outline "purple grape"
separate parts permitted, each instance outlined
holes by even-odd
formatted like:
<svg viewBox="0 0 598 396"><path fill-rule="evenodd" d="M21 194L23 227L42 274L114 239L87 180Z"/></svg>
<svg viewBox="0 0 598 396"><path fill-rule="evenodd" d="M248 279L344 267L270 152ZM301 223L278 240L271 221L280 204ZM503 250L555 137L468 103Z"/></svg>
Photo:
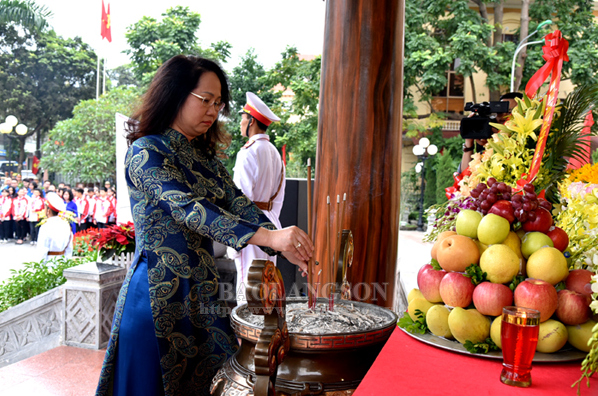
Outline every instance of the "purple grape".
<svg viewBox="0 0 598 396"><path fill-rule="evenodd" d="M482 201L486 200L489 193L489 190L485 190L480 193L479 200Z"/></svg>
<svg viewBox="0 0 598 396"><path fill-rule="evenodd" d="M523 204L520 202L515 201L511 203L513 204L512 205L514 209L519 209L521 208Z"/></svg>
<svg viewBox="0 0 598 396"><path fill-rule="evenodd" d="M491 204L494 204L498 199L497 194L490 192L485 200L490 201Z"/></svg>
<svg viewBox="0 0 598 396"><path fill-rule="evenodd" d="M502 199L509 201L511 200L511 194L510 192L506 192L502 194Z"/></svg>
<svg viewBox="0 0 598 396"><path fill-rule="evenodd" d="M522 206L523 210L526 212L528 212L532 210L532 204L529 202L524 202Z"/></svg>
<svg viewBox="0 0 598 396"><path fill-rule="evenodd" d="M489 200L485 200L480 203L480 206L483 211L488 211L492 205L493 204L488 201Z"/></svg>
<svg viewBox="0 0 598 396"><path fill-rule="evenodd" d="M529 199L527 200L534 201L537 199L537 195L534 193L526 192L524 197Z"/></svg>
<svg viewBox="0 0 598 396"><path fill-rule="evenodd" d="M531 211L527 213L528 220L530 221L534 221L536 217L536 215L535 211Z"/></svg>
<svg viewBox="0 0 598 396"><path fill-rule="evenodd" d="M532 183L528 183L524 185L523 190L526 192L531 193L535 193L535 188Z"/></svg>
<svg viewBox="0 0 598 396"><path fill-rule="evenodd" d="M545 209L549 211L552 209L552 205L549 201L543 200L540 201L540 206Z"/></svg>
<svg viewBox="0 0 598 396"><path fill-rule="evenodd" d="M491 187L498 181L495 178L491 177L487 179L487 184L490 188Z"/></svg>
<svg viewBox="0 0 598 396"><path fill-rule="evenodd" d="M514 202L522 202L523 200L523 196L518 194L511 196L511 200Z"/></svg>
<svg viewBox="0 0 598 396"><path fill-rule="evenodd" d="M525 222L528 220L528 214L527 212L523 212L520 217L520 219L519 217L520 222L524 223Z"/></svg>
<svg viewBox="0 0 598 396"><path fill-rule="evenodd" d="M477 190L475 189L471 191L470 194L473 198L478 198L480 194L481 193Z"/></svg>
<svg viewBox="0 0 598 396"><path fill-rule="evenodd" d="M497 184L497 187L500 192L507 192L508 187L505 182L501 182Z"/></svg>

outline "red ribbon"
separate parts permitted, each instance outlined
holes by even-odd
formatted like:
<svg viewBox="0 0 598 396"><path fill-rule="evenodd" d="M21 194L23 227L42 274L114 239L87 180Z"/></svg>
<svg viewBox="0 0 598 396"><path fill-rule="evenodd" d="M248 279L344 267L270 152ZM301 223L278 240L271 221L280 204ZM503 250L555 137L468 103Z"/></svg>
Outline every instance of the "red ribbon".
<svg viewBox="0 0 598 396"><path fill-rule="evenodd" d="M562 37L560 30L555 30L554 32L545 36L545 44L542 48L543 52L543 58L546 62L530 79L526 86L525 92L528 97L532 98L540 87L546 80L550 74L555 71L560 75L563 61L570 61L567 53L569 45L568 41ZM555 73L553 73L553 81L555 76Z"/></svg>
<svg viewBox="0 0 598 396"><path fill-rule="evenodd" d="M545 44L543 47L543 58L546 62L544 66L537 71L527 83L525 91L527 96L532 98L550 74L551 78L547 95L547 102L543 118L543 122L532 161L530 167L528 177L517 182L519 188L526 183L533 181L539 171L555 109L557 103L560 80L563 61L570 61L567 52L569 45L568 41L563 38L560 30L557 30L545 36Z"/></svg>
<svg viewBox="0 0 598 396"><path fill-rule="evenodd" d="M460 191L460 187L459 184L462 179L466 176L470 176L471 174L471 170L468 166L462 173L458 174L456 172L453 174L454 182L453 186L446 188L445 189L445 194L447 198L447 199L451 199L456 192Z"/></svg>

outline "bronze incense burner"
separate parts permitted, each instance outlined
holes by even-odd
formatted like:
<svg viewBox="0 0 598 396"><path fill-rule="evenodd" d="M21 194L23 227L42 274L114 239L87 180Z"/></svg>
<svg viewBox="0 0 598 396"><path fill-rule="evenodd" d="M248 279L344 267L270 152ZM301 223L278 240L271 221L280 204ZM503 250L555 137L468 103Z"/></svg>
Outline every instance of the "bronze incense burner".
<svg viewBox="0 0 598 396"><path fill-rule="evenodd" d="M340 300L335 303L337 307L345 305L352 310L359 310L364 317L376 316L380 318L379 323L368 329L342 333L310 333L294 332L292 327L287 328L285 307L296 303L307 306L307 298L285 300L278 304L273 304L270 313L276 315L276 306L280 307L279 316L285 319L283 323L270 321L270 344L265 347L260 337L262 333L262 327L244 319L253 312L263 316L264 312L255 312L251 307L253 302L236 307L232 312L232 324L236 334L242 340L239 352L226 363L213 380L212 387L212 394L229 396L262 394L291 395L351 395L367 372L396 326L397 317L395 313L389 310L375 305L345 300ZM262 386L262 391L254 393L254 388L264 375L271 377L270 386ZM270 365L275 367L269 371L262 366L265 359L268 364L264 351L270 351ZM328 307L328 298L318 298L316 307ZM267 289L264 295L281 293L280 286ZM256 375L256 360L258 365L260 375ZM264 322L268 325L267 314Z"/></svg>

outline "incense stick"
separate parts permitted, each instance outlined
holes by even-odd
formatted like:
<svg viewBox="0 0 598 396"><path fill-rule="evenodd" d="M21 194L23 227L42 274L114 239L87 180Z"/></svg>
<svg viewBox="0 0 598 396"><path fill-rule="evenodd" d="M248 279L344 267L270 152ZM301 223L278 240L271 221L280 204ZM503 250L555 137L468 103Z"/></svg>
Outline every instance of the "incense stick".
<svg viewBox="0 0 598 396"><path fill-rule="evenodd" d="M320 280L320 276L322 272L322 269L320 269L319 273L318 271L317 279L315 285L315 297L313 303L313 307L315 310L317 298L319 290ZM317 265L320 263L316 262L316 266Z"/></svg>
<svg viewBox="0 0 598 396"><path fill-rule="evenodd" d="M314 242L312 226L312 198L311 167L311 158L308 158L307 163L307 219L308 235L311 241ZM317 293L314 297L313 289L314 283L314 276L315 268L313 255L308 262L308 285L311 287L308 287L308 305L311 309L315 308L315 302L317 297Z"/></svg>
<svg viewBox="0 0 598 396"><path fill-rule="evenodd" d="M327 196L327 204L326 209L327 207L326 226L326 253L328 260L329 266L328 273L330 276L330 267L332 267L331 258L332 252L332 248L331 244L332 242L331 233L330 202L330 196ZM329 289L329 300L331 296L331 289Z"/></svg>
<svg viewBox="0 0 598 396"><path fill-rule="evenodd" d="M344 223L345 210L346 206L346 201L347 195L348 194L344 193L341 207L340 216L340 222L341 228L339 232L340 232L339 239L339 247L340 245L340 241L342 237L342 226ZM343 279L345 277L345 273L343 273L342 275Z"/></svg>

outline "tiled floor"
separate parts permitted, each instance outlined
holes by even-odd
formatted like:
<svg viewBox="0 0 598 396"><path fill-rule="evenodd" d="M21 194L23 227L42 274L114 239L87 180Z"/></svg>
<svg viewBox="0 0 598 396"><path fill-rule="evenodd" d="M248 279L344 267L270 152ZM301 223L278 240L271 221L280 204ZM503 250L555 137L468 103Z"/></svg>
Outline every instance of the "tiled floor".
<svg viewBox="0 0 598 396"><path fill-rule="evenodd" d="M5 396L81 396L94 395L103 361L105 350L90 350L73 347L62 346L13 364L0 369L0 395Z"/></svg>

